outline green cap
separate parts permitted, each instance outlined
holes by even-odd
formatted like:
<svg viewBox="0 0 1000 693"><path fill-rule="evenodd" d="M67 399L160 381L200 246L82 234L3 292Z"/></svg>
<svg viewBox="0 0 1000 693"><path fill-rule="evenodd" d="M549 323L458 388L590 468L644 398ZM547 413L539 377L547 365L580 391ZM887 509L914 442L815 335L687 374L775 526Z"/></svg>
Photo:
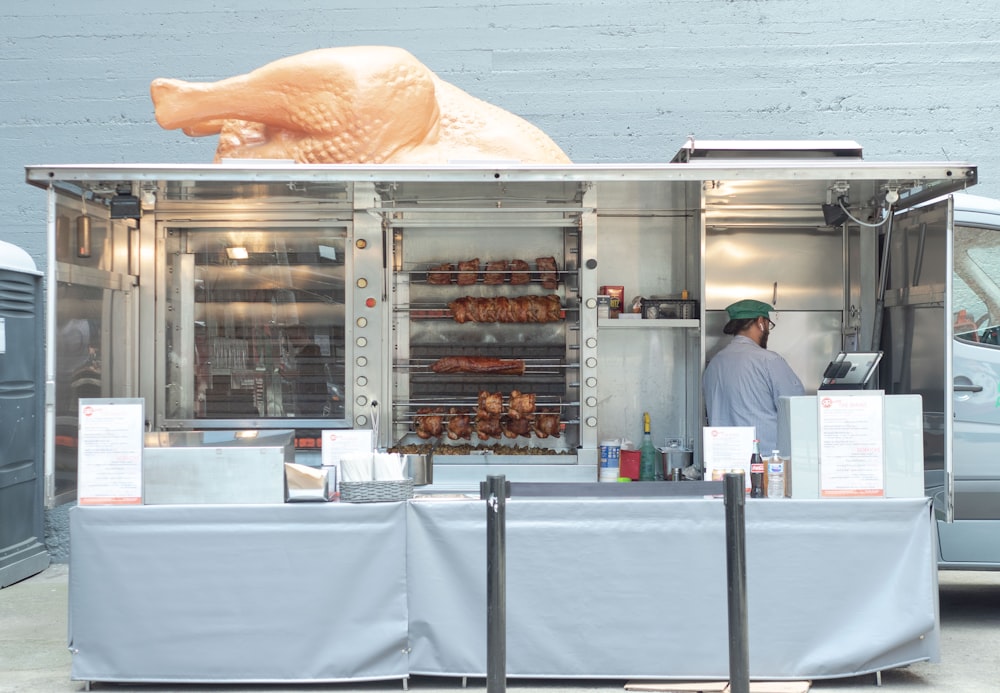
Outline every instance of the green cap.
<svg viewBox="0 0 1000 693"><path fill-rule="evenodd" d="M769 313L775 309L770 305L759 301L749 299L745 299L734 303L728 306L726 310L729 316L730 320L745 319L750 319L760 317L769 317Z"/></svg>

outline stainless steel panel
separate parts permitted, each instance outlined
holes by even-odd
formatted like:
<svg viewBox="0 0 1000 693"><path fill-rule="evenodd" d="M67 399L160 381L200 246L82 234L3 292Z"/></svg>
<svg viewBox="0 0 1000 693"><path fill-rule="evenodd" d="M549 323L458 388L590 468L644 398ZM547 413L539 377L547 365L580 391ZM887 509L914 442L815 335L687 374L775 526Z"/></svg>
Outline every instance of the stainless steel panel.
<svg viewBox="0 0 1000 693"><path fill-rule="evenodd" d="M598 213L602 220L602 232L614 236L616 232L614 226L603 223L605 219L640 217L652 220L666 228L670 225L693 219L700 205L701 181L683 182L661 180L631 180L626 177L621 180L601 180L593 185L599 201Z"/></svg>
<svg viewBox="0 0 1000 693"><path fill-rule="evenodd" d="M624 286L624 299L628 307L634 297L680 298L682 291L687 290L691 299L700 300L700 280L696 263L700 255L699 236L695 219L689 217L667 218L632 216L599 216L597 253L599 260L597 269L598 285Z"/></svg>
<svg viewBox="0 0 1000 693"><path fill-rule="evenodd" d="M881 371L885 376L882 385L888 393L917 394L922 397L925 422L925 466L929 469L944 469L946 477L950 477L951 444L940 444L951 439L952 413L950 374L950 344L951 334L947 289L951 282L951 208L948 202L910 211L897 217L894 222L889 250L882 346L885 355ZM947 488L954 487L949 478Z"/></svg>
<svg viewBox="0 0 1000 693"><path fill-rule="evenodd" d="M421 492L453 492L478 493L480 482L486 480L488 476L503 475L507 481L524 482L595 482L598 477L598 469L596 464L577 463L574 457L573 462L567 465L551 465L540 461L529 464L506 464L501 462L488 464L446 465L435 466L433 484L421 488Z"/></svg>
<svg viewBox="0 0 1000 693"><path fill-rule="evenodd" d="M143 503L149 505L176 504L278 504L284 502L284 464L293 461L292 430L264 432L205 431L145 434L143 455Z"/></svg>
<svg viewBox="0 0 1000 693"><path fill-rule="evenodd" d="M719 311L735 301L750 298L770 303L780 312L794 310L840 311L844 309L844 284L845 262L842 234L837 230L823 230L812 228L782 229L708 226L706 236L706 309Z"/></svg>
<svg viewBox="0 0 1000 693"><path fill-rule="evenodd" d="M145 505L182 504L278 504L284 502L284 455L279 448L146 448L143 454L143 496Z"/></svg>
<svg viewBox="0 0 1000 693"><path fill-rule="evenodd" d="M117 182L136 182L154 189L169 182L187 185L189 189L210 191L216 184L221 189L214 195L228 195L232 185L268 183L281 192L285 201L293 202L305 196L313 185L370 181L390 185L409 183L487 183L498 187L512 183L545 184L569 183L579 185L605 181L654 181L694 182L735 180L780 182L788 187L804 181L832 182L846 180L857 186L901 182L901 207L915 200L943 195L976 184L978 171L974 165L958 162L903 162L885 163L850 160L787 160L775 162L705 161L694 164L580 164L564 166L529 167L508 165L464 166L311 165L260 161L222 166L207 164L194 165L184 164L35 165L26 167L26 182L44 189L51 185L79 191L78 183L105 198L113 194ZM865 199L859 193L853 199Z"/></svg>
<svg viewBox="0 0 1000 693"><path fill-rule="evenodd" d="M600 328L598 383L600 394L599 440L628 438L637 448L641 441L643 412L650 412L652 434L655 445L662 446L666 438L680 437L693 442L702 424L697 413L700 400L700 383L691 381L690 374L698 371L699 347L698 329L669 325L673 321L639 320L630 322L627 326L605 325Z"/></svg>

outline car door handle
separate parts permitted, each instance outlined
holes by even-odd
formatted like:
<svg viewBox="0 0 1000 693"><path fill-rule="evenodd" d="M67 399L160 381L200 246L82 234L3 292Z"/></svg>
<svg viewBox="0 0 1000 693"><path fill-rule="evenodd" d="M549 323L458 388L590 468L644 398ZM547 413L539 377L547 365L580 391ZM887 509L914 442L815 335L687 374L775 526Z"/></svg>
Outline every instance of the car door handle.
<svg viewBox="0 0 1000 693"><path fill-rule="evenodd" d="M983 389L983 387L978 385L954 385L952 389L956 392L981 392Z"/></svg>

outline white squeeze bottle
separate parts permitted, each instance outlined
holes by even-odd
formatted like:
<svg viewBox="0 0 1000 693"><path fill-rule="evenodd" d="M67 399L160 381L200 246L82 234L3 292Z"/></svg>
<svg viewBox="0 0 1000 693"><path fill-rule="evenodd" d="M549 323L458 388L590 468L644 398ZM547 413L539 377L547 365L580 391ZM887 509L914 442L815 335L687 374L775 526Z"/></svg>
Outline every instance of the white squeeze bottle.
<svg viewBox="0 0 1000 693"><path fill-rule="evenodd" d="M771 456L768 461L768 481L767 498L783 498L785 495L785 477L784 462L779 456L779 450L773 450Z"/></svg>

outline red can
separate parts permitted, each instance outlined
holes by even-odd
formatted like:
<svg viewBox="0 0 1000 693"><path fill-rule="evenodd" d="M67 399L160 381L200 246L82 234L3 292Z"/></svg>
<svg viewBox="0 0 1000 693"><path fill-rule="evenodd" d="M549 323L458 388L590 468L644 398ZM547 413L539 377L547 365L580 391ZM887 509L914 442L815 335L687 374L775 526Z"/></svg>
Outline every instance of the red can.
<svg viewBox="0 0 1000 693"><path fill-rule="evenodd" d="M619 461L619 477L628 478L634 481L639 480L640 460L641 454L639 450L621 450Z"/></svg>

